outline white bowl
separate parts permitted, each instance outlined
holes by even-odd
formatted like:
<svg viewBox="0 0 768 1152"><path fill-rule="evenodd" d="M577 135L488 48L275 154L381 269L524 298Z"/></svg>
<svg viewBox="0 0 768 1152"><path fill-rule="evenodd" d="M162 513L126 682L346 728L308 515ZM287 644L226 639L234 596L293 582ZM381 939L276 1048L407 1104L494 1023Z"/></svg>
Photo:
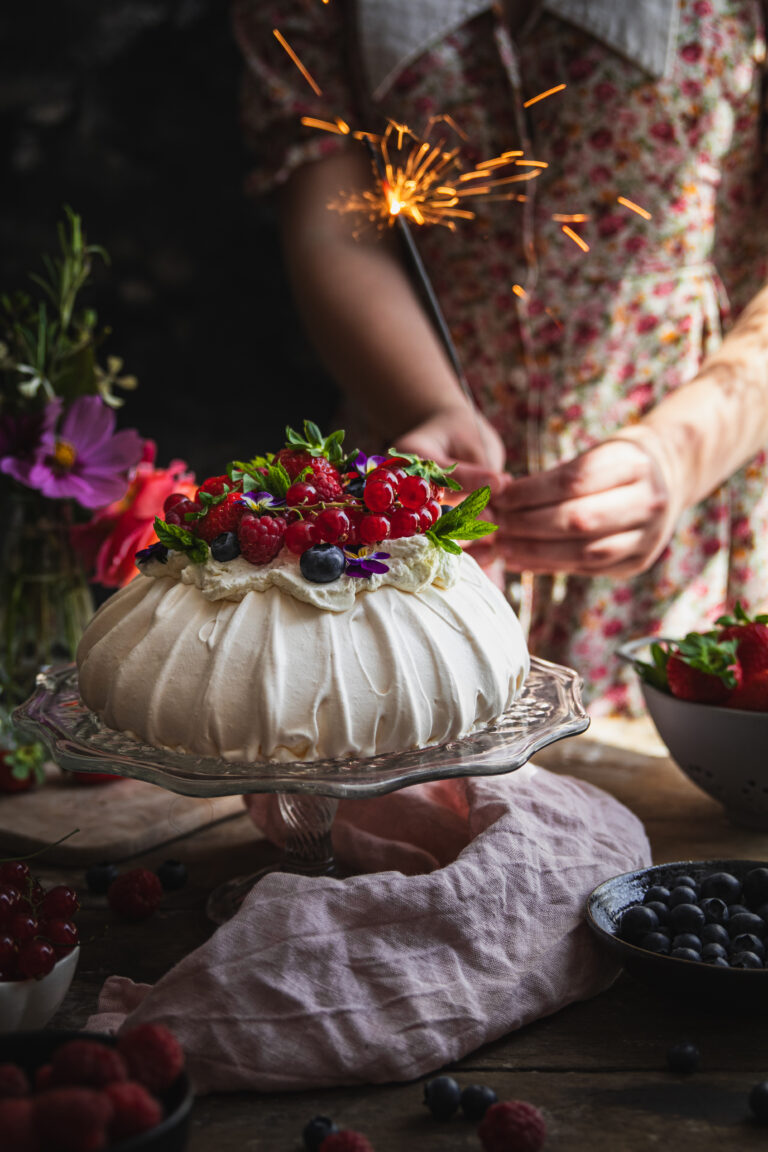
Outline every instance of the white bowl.
<svg viewBox="0 0 768 1152"><path fill-rule="evenodd" d="M50 972L40 980L33 979L22 981L0 981L0 1033L35 1030L44 1027L59 1008L71 984L79 957L79 947L75 947L70 953L58 961Z"/></svg>

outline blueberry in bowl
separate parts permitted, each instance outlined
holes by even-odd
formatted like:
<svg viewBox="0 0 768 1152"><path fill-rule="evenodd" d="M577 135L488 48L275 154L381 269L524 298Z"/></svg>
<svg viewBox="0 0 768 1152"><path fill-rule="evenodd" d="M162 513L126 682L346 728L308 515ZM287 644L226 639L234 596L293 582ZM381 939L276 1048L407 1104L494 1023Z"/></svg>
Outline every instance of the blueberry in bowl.
<svg viewBox="0 0 768 1152"><path fill-rule="evenodd" d="M585 914L587 922L601 944L610 951L631 975L675 996L705 996L712 1001L742 1005L756 1011L768 1009L768 862L747 860L687 861L658 865L615 876L599 885L588 897Z"/></svg>

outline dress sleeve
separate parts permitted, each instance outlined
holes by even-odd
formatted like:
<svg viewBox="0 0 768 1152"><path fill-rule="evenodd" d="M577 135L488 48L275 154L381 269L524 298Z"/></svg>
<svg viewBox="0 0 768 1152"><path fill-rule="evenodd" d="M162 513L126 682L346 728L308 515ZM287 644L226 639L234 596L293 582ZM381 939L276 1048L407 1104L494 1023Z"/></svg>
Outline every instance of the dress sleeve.
<svg viewBox="0 0 768 1152"><path fill-rule="evenodd" d="M353 129L360 126L353 93L352 68L346 46L352 41L346 23L348 6L341 0L282 0L277 4L266 0L235 0L232 12L235 36L245 62L241 94L241 113L246 141L256 161L248 180L248 190L258 194L284 183L294 169L305 163L339 151L345 145L346 137L300 124L305 115L333 123L340 118ZM318 95L274 35L274 28L280 32L322 92Z"/></svg>

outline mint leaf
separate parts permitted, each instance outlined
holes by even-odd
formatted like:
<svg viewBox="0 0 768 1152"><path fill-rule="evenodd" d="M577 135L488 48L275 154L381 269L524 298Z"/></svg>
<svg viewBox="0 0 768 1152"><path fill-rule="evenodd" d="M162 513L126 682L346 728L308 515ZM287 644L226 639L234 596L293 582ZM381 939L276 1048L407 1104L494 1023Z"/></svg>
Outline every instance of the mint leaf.
<svg viewBox="0 0 768 1152"><path fill-rule="evenodd" d="M397 451L393 448L389 448L389 455L407 461L404 471L410 475L420 476L433 482L440 487L448 488L454 491L461 491L461 486L449 473L455 469L455 464L446 469L441 468L435 461L423 459L415 454Z"/></svg>
<svg viewBox="0 0 768 1152"><path fill-rule="evenodd" d="M226 468L226 473L236 486L245 478L252 479L254 474L258 468L265 467L271 463L273 459L273 454L265 455L258 455L249 461L231 461Z"/></svg>
<svg viewBox="0 0 768 1152"><path fill-rule="evenodd" d="M184 553L189 556L193 563L204 563L208 557L209 549L206 543L181 526L167 523L155 516L154 528L160 542L170 549Z"/></svg>
<svg viewBox="0 0 768 1152"><path fill-rule="evenodd" d="M454 553L462 551L453 541L457 540L471 540L478 539L497 530L497 525L478 518L490 499L490 488L486 486L472 492L458 505L445 512L425 534L431 541L448 552Z"/></svg>
<svg viewBox="0 0 768 1152"><path fill-rule="evenodd" d="M293 481L281 462L275 464L267 464L265 474L259 473L255 478L251 477L248 478L253 484L248 490L267 491L277 499L284 500L287 492Z"/></svg>

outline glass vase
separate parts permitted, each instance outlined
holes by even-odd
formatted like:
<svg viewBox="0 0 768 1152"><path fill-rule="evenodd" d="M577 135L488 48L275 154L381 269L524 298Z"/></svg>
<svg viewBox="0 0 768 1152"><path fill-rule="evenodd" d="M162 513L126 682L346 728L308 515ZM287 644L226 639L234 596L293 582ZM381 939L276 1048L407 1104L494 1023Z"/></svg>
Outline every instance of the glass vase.
<svg viewBox="0 0 768 1152"><path fill-rule="evenodd" d="M72 661L83 630L93 613L93 602L85 573L71 543L72 509L68 502L48 499L33 491L9 482L1 493L3 514L0 535L0 671L4 707L11 707L27 698L33 690L36 674L43 665L55 665Z"/></svg>

